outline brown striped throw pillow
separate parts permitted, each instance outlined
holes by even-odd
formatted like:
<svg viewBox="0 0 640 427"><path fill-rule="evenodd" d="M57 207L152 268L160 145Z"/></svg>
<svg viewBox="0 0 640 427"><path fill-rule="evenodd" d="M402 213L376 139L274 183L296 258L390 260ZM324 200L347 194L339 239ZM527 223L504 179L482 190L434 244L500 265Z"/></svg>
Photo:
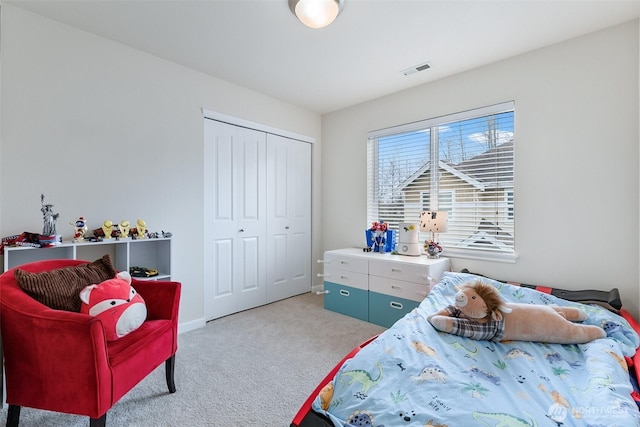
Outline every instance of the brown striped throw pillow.
<svg viewBox="0 0 640 427"><path fill-rule="evenodd" d="M19 286L31 297L50 308L75 312L80 312L81 302L79 295L80 291L87 285L100 283L105 280L115 277L116 273L111 261L110 257L107 253L102 258L90 263L67 267L36 273L31 273L17 268L14 273Z"/></svg>

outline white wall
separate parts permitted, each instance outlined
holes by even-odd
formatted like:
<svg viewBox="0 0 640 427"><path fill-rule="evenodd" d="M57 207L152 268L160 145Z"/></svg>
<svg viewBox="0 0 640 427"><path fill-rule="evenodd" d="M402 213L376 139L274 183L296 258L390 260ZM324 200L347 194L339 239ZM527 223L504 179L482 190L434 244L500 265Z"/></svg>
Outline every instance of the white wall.
<svg viewBox="0 0 640 427"><path fill-rule="evenodd" d="M454 270L465 268L502 279L569 288L619 288L628 309L637 315L639 303L639 181L638 22L634 21L515 57L464 73L323 116L322 126L323 140L323 232L325 249L364 245L366 222L366 135L368 131L511 100L516 104L515 225L516 252L520 256L515 264L453 259ZM553 215L540 215L549 209Z"/></svg>
<svg viewBox="0 0 640 427"><path fill-rule="evenodd" d="M180 317L181 324L200 321L203 317L203 166L203 108L315 138L314 153L314 205L319 204L320 116L310 112L107 40L8 5L3 5L1 28L1 74L0 211L0 235L4 236L25 231L41 232L40 193L59 213L58 230L65 238L72 235L71 221L80 215L87 217L91 231L105 220L145 219L151 231L173 231L173 278L184 283ZM319 237L320 217L315 215L313 233ZM314 238L315 257L319 257L321 240Z"/></svg>
<svg viewBox="0 0 640 427"><path fill-rule="evenodd" d="M453 259L454 269L465 267L501 278L573 288L619 286L628 307L638 315L639 214L638 85L639 50L637 22L618 26L321 117L315 114L5 4L0 27L1 94L0 165L0 235L41 230L40 193L62 214L57 227L66 237L72 234L67 222L83 214L95 228L105 219L145 218L151 229L174 232L174 277L184 283L181 320L182 324L203 318L202 108L317 138L313 152L313 259L321 258L321 250L363 245L366 225L366 135L367 131L513 99L516 103L516 249L520 257L515 265ZM554 225L536 218L541 209L551 209L559 215ZM551 227L556 236L547 238Z"/></svg>

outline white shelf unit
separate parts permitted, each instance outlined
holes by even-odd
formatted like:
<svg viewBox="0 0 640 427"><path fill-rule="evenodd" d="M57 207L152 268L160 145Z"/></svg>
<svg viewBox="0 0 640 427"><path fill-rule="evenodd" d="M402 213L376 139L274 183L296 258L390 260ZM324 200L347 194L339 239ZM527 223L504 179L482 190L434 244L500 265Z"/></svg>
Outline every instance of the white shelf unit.
<svg viewBox="0 0 640 427"><path fill-rule="evenodd" d="M171 275L171 238L158 238L156 239L113 239L100 242L93 242L63 243L56 246L45 248L17 247L5 247L4 260L4 271L26 263L43 260L58 259L75 259L93 261L100 258L106 254L110 255L115 269L119 271L129 271L130 267L134 266L157 269L159 274L150 278L151 280L170 279Z"/></svg>

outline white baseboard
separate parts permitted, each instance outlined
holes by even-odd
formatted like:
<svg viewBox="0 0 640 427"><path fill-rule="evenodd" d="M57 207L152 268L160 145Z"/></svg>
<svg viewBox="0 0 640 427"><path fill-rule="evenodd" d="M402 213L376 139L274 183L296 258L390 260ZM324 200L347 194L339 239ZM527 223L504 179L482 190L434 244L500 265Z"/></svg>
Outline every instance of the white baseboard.
<svg viewBox="0 0 640 427"><path fill-rule="evenodd" d="M204 318L200 318L192 321L181 323L178 326L178 334L184 333L204 327L206 324Z"/></svg>

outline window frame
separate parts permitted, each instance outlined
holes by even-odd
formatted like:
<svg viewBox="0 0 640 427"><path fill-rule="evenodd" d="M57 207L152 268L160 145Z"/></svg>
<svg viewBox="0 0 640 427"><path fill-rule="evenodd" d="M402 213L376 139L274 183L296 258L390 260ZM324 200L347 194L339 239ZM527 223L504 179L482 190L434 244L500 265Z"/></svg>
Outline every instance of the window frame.
<svg viewBox="0 0 640 427"><path fill-rule="evenodd" d="M386 218L376 218L377 210L380 206L379 201L372 202L377 184L373 168L377 170L378 146L376 141L380 138L389 137L420 131L430 132L428 138L430 146L429 163L433 162L435 149L437 159L439 127L444 125L507 112L513 112L513 131L515 136L515 101L506 102L428 119L368 132L367 165L367 223L377 220L382 220ZM496 216L502 218L511 225L512 244L504 246L508 249L500 249L500 239L493 239L493 248L489 250L484 250L480 248L459 247L443 244L444 251L442 255L450 257L514 263L517 259L515 232L515 175L511 185L502 189L502 194L495 194L503 207ZM433 180L439 180L438 174L430 174L431 185L428 190L420 190L419 205L425 210L438 210L439 199L435 204L431 200L431 209L424 209L425 196L431 198L431 188L440 188L440 184L433 185ZM456 190L451 188L445 188L438 191L449 193L450 206L446 209L449 213L449 221L455 218L456 204ZM415 210L416 203L410 203L403 197L402 202L404 212ZM515 170L515 143L513 149L513 157L512 174ZM479 206L480 201L473 201L473 206ZM491 235L486 239L491 241ZM421 240L426 236L421 236Z"/></svg>

